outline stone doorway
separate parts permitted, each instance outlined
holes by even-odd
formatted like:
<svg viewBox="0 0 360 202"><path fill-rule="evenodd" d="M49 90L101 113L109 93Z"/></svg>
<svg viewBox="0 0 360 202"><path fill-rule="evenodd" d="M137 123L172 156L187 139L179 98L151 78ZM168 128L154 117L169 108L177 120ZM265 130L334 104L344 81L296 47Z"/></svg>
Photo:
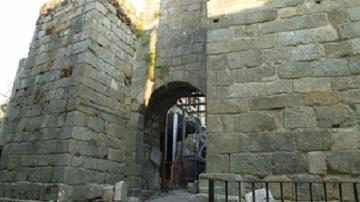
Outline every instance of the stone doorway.
<svg viewBox="0 0 360 202"><path fill-rule="evenodd" d="M196 181L200 173L205 172L206 142L206 98L202 92L197 88L185 82L172 82L155 90L151 97L149 104L145 111L144 144L143 148L144 156L143 167L144 185L146 189L157 189L161 188L164 191L171 189L184 188L186 184Z"/></svg>

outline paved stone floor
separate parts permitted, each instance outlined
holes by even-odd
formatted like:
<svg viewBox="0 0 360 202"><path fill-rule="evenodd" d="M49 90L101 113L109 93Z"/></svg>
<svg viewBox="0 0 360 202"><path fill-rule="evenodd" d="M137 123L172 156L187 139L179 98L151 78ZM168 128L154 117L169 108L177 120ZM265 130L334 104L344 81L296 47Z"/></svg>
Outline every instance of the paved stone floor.
<svg viewBox="0 0 360 202"><path fill-rule="evenodd" d="M185 202L189 201L189 198L195 194L193 194L189 193L183 190L172 190L174 191L170 191L167 193L163 193L159 195L155 196L148 200L148 202Z"/></svg>

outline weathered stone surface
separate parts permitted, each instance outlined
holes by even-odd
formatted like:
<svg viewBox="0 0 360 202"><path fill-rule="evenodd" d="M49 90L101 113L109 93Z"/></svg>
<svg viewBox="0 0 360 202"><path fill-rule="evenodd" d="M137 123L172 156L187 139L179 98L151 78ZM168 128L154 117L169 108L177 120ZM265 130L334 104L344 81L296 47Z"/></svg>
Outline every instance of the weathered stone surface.
<svg viewBox="0 0 360 202"><path fill-rule="evenodd" d="M210 30L208 33L208 42L213 42L224 41L229 40L234 37L235 33L233 29L225 28L224 29Z"/></svg>
<svg viewBox="0 0 360 202"><path fill-rule="evenodd" d="M117 201L123 202L127 201L128 186L127 185L125 181L120 181L122 182L119 182L115 184L114 195L114 200Z"/></svg>
<svg viewBox="0 0 360 202"><path fill-rule="evenodd" d="M234 82L232 77L232 73L230 70L226 70L224 71L217 71L209 72L207 76L207 77L209 80L208 85L209 87L214 86L229 86L233 84Z"/></svg>
<svg viewBox="0 0 360 202"><path fill-rule="evenodd" d="M360 148L360 137L357 132L339 131L338 132L334 132L332 135L332 138L334 142L334 144L332 148L334 150L355 150Z"/></svg>
<svg viewBox="0 0 360 202"><path fill-rule="evenodd" d="M227 56L224 54L220 55L216 55L210 56L208 58L207 68L208 66L209 70L220 70L224 69L228 67L228 63Z"/></svg>
<svg viewBox="0 0 360 202"><path fill-rule="evenodd" d="M225 98L223 97L237 98L258 97L267 95L266 94L266 91L265 84L261 83L251 82L252 83L239 84L235 84L231 86L228 88L226 93L225 96L219 96L223 98ZM219 93L221 93L221 91L216 92Z"/></svg>
<svg viewBox="0 0 360 202"><path fill-rule="evenodd" d="M293 57L295 61L311 61L319 59L325 55L324 49L323 46L316 44L308 44L310 45L305 45L296 47L293 51Z"/></svg>
<svg viewBox="0 0 360 202"><path fill-rule="evenodd" d="M360 7L356 7L352 8L349 8L347 11L350 18L350 20L355 21L360 21Z"/></svg>
<svg viewBox="0 0 360 202"><path fill-rule="evenodd" d="M314 106L312 105L318 106L322 106L335 105L339 103L339 99L337 95L333 92L311 92L309 93L305 93L304 97L305 105Z"/></svg>
<svg viewBox="0 0 360 202"><path fill-rule="evenodd" d="M277 15L277 11L273 9L258 9L258 10L246 12L244 12L236 14L236 13L227 18L225 18L223 23L221 24L224 25L236 25L251 24L263 22L271 21L276 19Z"/></svg>
<svg viewBox="0 0 360 202"><path fill-rule="evenodd" d="M57 189L52 187L49 194L44 194L51 184L64 183L69 184L73 194L67 200L90 200L101 196L103 184L112 184L126 179L131 188L159 189L159 169L149 161L148 155L152 148L161 146L159 136L163 130L162 115L170 104L198 89L207 97L207 172L222 173L236 173L252 180L274 175L288 175L291 180L319 180L339 176L352 179L359 175L359 157L360 90L360 61L359 0L330 1L294 0L245 1L231 0L188 0L176 1L168 0L149 4L142 19L149 19L154 17L150 10L159 10L162 16L152 26L157 35L157 44L147 44L146 31L137 38L123 18L118 18L119 11L107 0L93 1L66 1L48 15L40 17L28 57L20 66L3 131L0 144L5 144L0 164L0 197L45 200L54 200ZM151 106L143 107L144 87L147 77L144 55L148 55L149 46L155 46L156 64L167 66L167 75L160 79L160 69L155 70L154 99L162 89L166 92ZM314 186L314 200L323 200L321 187ZM308 194L308 185L299 186L299 193ZM237 185L230 184L231 193L237 194ZM348 193L344 186L344 196ZM218 193L224 193L222 187ZM220 179L235 179L230 177Z"/></svg>
<svg viewBox="0 0 360 202"><path fill-rule="evenodd" d="M331 128L329 127L337 128L341 127L352 126L354 123L353 113L350 110L350 109L344 106L324 106L320 107L316 107L315 110L316 115L318 123L319 128Z"/></svg>
<svg viewBox="0 0 360 202"><path fill-rule="evenodd" d="M113 200L114 196L114 186L107 186L109 187L104 187L103 190L103 194L102 199L107 202L111 202Z"/></svg>
<svg viewBox="0 0 360 202"><path fill-rule="evenodd" d="M271 165L272 157L269 155L251 154L245 153L243 154L237 154L231 155L230 164L230 171L233 173L238 173L250 175L265 176L271 173L272 166Z"/></svg>
<svg viewBox="0 0 360 202"><path fill-rule="evenodd" d="M221 117L221 121L223 130L223 132L228 133L232 133L236 131L236 120L234 120L234 118L230 115L225 115Z"/></svg>
<svg viewBox="0 0 360 202"><path fill-rule="evenodd" d="M360 103L360 91L357 89L353 89L355 90L350 90L339 93L340 100L345 103L347 104L354 103Z"/></svg>
<svg viewBox="0 0 360 202"><path fill-rule="evenodd" d="M304 3L304 0L281 0L277 1L269 1L268 4L269 6L278 8L289 7L291 8L301 4Z"/></svg>
<svg viewBox="0 0 360 202"><path fill-rule="evenodd" d="M356 22L354 23L350 23L344 24L339 26L339 34L342 39L346 39L350 38L359 37L360 35L360 27L359 29L360 22Z"/></svg>
<svg viewBox="0 0 360 202"><path fill-rule="evenodd" d="M208 112L212 114L223 113L236 113L245 112L249 110L248 107L248 100L246 99L229 99L225 100L212 100L208 101L207 105L208 107Z"/></svg>
<svg viewBox="0 0 360 202"><path fill-rule="evenodd" d="M331 89L331 83L329 78L303 78L305 79L294 80L293 84L294 90L295 92L299 92L303 93L315 91L330 91Z"/></svg>
<svg viewBox="0 0 360 202"><path fill-rule="evenodd" d="M243 134L229 133L228 133L221 135L220 135L216 133L214 134L209 134L208 137L209 140L208 147L212 148L216 148L217 152L224 153L238 153L248 151L249 149L250 140L248 136Z"/></svg>
<svg viewBox="0 0 360 202"><path fill-rule="evenodd" d="M264 113L252 112L248 112L250 113L243 113L238 116L236 120L236 131L247 133L250 132L258 132L271 131L277 128L278 126L275 117L272 116Z"/></svg>
<svg viewBox="0 0 360 202"><path fill-rule="evenodd" d="M317 126L317 124L314 111L312 108L308 107L293 107L285 110L284 115L284 127L287 128L313 128Z"/></svg>
<svg viewBox="0 0 360 202"><path fill-rule="evenodd" d="M285 47L283 48L277 48L265 49L264 52L264 63L267 64L282 64L285 62L293 61L294 60L294 56L293 51L294 53L294 48L292 47Z"/></svg>
<svg viewBox="0 0 360 202"><path fill-rule="evenodd" d="M289 80L277 80L275 81L266 83L266 90L269 95L278 94L287 93L291 93L293 89L293 86L291 81Z"/></svg>
<svg viewBox="0 0 360 202"><path fill-rule="evenodd" d="M229 66L230 69L235 69L247 67L252 67L257 66L262 64L263 60L262 52L260 51L247 51L243 52L239 52L233 53L228 54Z"/></svg>
<svg viewBox="0 0 360 202"><path fill-rule="evenodd" d="M121 162L125 160L124 159L126 158L126 156L125 152L121 149L119 150L109 149L108 155L108 159Z"/></svg>
<svg viewBox="0 0 360 202"><path fill-rule="evenodd" d="M350 77L333 77L331 83L332 87L334 90L341 91L354 88L353 79ZM340 98L339 99L340 101Z"/></svg>
<svg viewBox="0 0 360 202"><path fill-rule="evenodd" d="M278 17L281 18L287 18L292 17L296 15L296 8L294 7L288 7L280 9L278 11Z"/></svg>
<svg viewBox="0 0 360 202"><path fill-rule="evenodd" d="M329 131L325 130L317 130L319 131L313 130L304 130L296 133L296 135L297 149L301 151L318 151L329 150L331 147L333 142L332 139L331 134Z"/></svg>
<svg viewBox="0 0 360 202"><path fill-rule="evenodd" d="M271 79L271 81L274 77L276 72L275 71L275 67L274 67L268 66L270 67L258 67L246 69L237 69L231 72L235 82L239 83L250 82L256 82L265 81Z"/></svg>
<svg viewBox="0 0 360 202"><path fill-rule="evenodd" d="M324 42L334 41L338 39L338 35L336 29L333 27L328 25L328 26L321 27L313 29L302 30L289 32L285 32L279 33L279 44L287 46L301 44Z"/></svg>
<svg viewBox="0 0 360 202"><path fill-rule="evenodd" d="M234 27L235 31L235 37L251 37L256 35L258 31L258 26L256 25L240 25L242 26L238 26Z"/></svg>
<svg viewBox="0 0 360 202"><path fill-rule="evenodd" d="M315 14L317 15L299 16L289 19L280 19L273 22L271 22L265 23L260 26L260 31L264 33L272 33L297 30L305 29L314 28L322 26L327 25L327 22L326 15L322 14Z"/></svg>
<svg viewBox="0 0 360 202"><path fill-rule="evenodd" d="M351 75L347 60L345 59L325 59L327 60L322 60L314 62L311 63L311 75L315 77L327 77L334 76L332 77L338 76L342 76Z"/></svg>
<svg viewBox="0 0 360 202"><path fill-rule="evenodd" d="M217 54L230 52L234 52L247 51L253 49L253 39L248 37L244 37L242 38L237 38L230 40L226 41L222 41L218 42L208 43L207 48L207 52L213 54Z"/></svg>
<svg viewBox="0 0 360 202"><path fill-rule="evenodd" d="M344 9L335 9L331 11L330 10L328 14L329 22L333 25L345 24L345 23L349 22L349 17L347 13Z"/></svg>
<svg viewBox="0 0 360 202"><path fill-rule="evenodd" d="M299 106L303 105L304 101L303 100L303 96L299 95L285 95L283 96L276 96L270 97L254 98L250 99L249 102L250 110L276 110L283 109L287 107L295 106Z"/></svg>
<svg viewBox="0 0 360 202"><path fill-rule="evenodd" d="M272 170L273 174L277 175L278 174L287 174L304 173L306 170L307 165L306 164L306 158L304 154L300 153L294 153L290 152L290 153L279 152L274 154L272 158Z"/></svg>
<svg viewBox="0 0 360 202"><path fill-rule="evenodd" d="M338 58L345 57L351 54L352 54L352 47L349 41L342 41L340 42L326 43L322 46L324 46L325 53L327 57L332 58Z"/></svg>
<svg viewBox="0 0 360 202"><path fill-rule="evenodd" d="M249 138L249 143L245 143L250 145L250 151L257 152L265 152L290 151L294 151L296 147L294 134L290 133L273 132L271 133L262 133L250 134L248 138Z"/></svg>
<svg viewBox="0 0 360 202"><path fill-rule="evenodd" d="M358 158L360 154L358 151L334 151L326 153L326 157L327 162L330 171L351 174L359 174L360 172L360 158Z"/></svg>
<svg viewBox="0 0 360 202"><path fill-rule="evenodd" d="M287 63L283 65L279 65L277 69L279 77L282 79L290 79L306 77L310 75L311 73L311 68L309 68L310 65L306 62L296 62L294 63ZM306 81L305 84L306 86Z"/></svg>
<svg viewBox="0 0 360 202"><path fill-rule="evenodd" d="M229 159L228 155L220 154L213 154L209 153L211 154L207 154L206 168L208 173L228 173L230 172L229 165ZM211 151L211 148L210 149Z"/></svg>
<svg viewBox="0 0 360 202"><path fill-rule="evenodd" d="M307 154L307 158L309 163L309 172L312 174L326 174L327 172L326 157L325 153L321 152L310 152Z"/></svg>
<svg viewBox="0 0 360 202"><path fill-rule="evenodd" d="M350 41L352 48L353 54L360 54L360 40L359 38L355 38L357 39L354 39Z"/></svg>

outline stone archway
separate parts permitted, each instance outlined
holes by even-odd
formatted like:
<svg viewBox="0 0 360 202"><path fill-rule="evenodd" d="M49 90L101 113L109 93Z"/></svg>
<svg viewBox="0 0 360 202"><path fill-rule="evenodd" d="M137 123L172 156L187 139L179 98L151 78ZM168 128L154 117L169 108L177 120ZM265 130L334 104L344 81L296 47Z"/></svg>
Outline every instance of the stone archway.
<svg viewBox="0 0 360 202"><path fill-rule="evenodd" d="M171 107L175 105L180 98L195 96L204 96L204 94L196 87L186 82L172 82L155 90L152 95L148 106L145 110L144 123L143 151L144 155L143 164L143 176L145 189L158 189L160 185L164 186L164 182L160 182L160 178L165 174L160 172L159 166L156 166L152 161L151 163L150 154L154 148L158 148L162 153L162 158L164 158L164 148L160 145L164 144L164 140L161 138L165 135L166 117L168 112Z"/></svg>

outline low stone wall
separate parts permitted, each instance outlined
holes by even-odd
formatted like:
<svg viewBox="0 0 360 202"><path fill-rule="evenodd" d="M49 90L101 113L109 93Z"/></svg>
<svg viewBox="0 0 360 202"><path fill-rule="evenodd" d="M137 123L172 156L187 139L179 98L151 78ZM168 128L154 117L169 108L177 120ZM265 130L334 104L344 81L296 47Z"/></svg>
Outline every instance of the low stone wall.
<svg viewBox="0 0 360 202"><path fill-rule="evenodd" d="M359 80L360 60L360 34L359 25L360 2L356 0L334 1L289 0L247 1L243 4L235 0L225 2L216 0L208 2L208 75L208 145L207 173L236 173L256 178L281 179L284 174L288 180L327 179L340 177L344 180L350 178L358 179L360 174L360 138L359 134L360 106L359 94L360 90Z"/></svg>

